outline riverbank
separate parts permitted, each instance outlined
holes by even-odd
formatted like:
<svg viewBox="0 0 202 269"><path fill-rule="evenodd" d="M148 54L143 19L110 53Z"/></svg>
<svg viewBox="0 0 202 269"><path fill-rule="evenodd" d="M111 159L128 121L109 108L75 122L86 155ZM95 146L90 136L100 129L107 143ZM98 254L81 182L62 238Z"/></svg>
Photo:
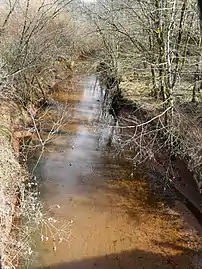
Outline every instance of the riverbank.
<svg viewBox="0 0 202 269"><path fill-rule="evenodd" d="M20 204L24 204L24 199L21 199L21 194L23 194L23 188L24 183L27 178L27 174L24 169L19 163L19 148L17 139L14 134L13 129L13 123L14 119L13 115L19 114L17 107L14 103L4 102L6 101L1 100L1 104L0 127L0 182L1 186L0 191L0 207L1 221L0 228L1 232L0 243L1 268L9 268L18 267L18 260L21 254L17 254L18 250L15 246L17 242L21 243L20 239L17 236L14 231L19 229L18 224L19 219L19 215L21 212L20 207L19 209ZM20 248L22 251L22 246Z"/></svg>
<svg viewBox="0 0 202 269"><path fill-rule="evenodd" d="M163 199L167 205L172 205L179 202L185 206L193 215L198 223L202 226L202 197L199 191L200 185L200 179L195 175L200 174L200 157L198 145L200 142L200 125L193 122L192 108L197 106L190 103L190 112L187 111L188 103L183 106L183 102L179 104L174 109L173 113L175 128L172 132L175 133L174 142L172 150L168 147L167 141L169 137L169 132L164 125L164 113L161 112L161 103L150 96L150 90L147 84L131 82L122 82L120 86L123 95L122 106L120 116L119 126L123 134L117 136L119 140L117 143L121 145L120 148L130 149L130 157L132 161L148 179L148 183L152 191L159 199ZM189 120L184 121L183 113L189 113ZM196 170L193 170L194 162L198 162L196 166ZM197 107L197 111L200 107L200 103ZM194 157L198 159L193 161ZM190 134L186 137L187 132ZM182 132L186 129L186 132ZM180 147L184 143L184 145Z"/></svg>
<svg viewBox="0 0 202 269"><path fill-rule="evenodd" d="M31 178L28 172L26 164L26 156L27 152L25 150L27 141L32 139L37 132L36 128L34 128L34 122L35 120L31 108L26 110L22 105L10 98L2 98L0 108L1 108L0 123L0 181L1 185L0 192L0 216L1 220L0 227L1 232L0 241L0 268L4 269L17 268L21 268L22 264L23 263L29 264L33 253L30 237L33 232L40 227L43 219L42 207L40 202L38 200L38 195L37 188L32 188L38 184L33 177Z"/></svg>
<svg viewBox="0 0 202 269"><path fill-rule="evenodd" d="M53 62L54 74L51 68L40 73L35 90L31 92L29 89L24 89L24 95L28 97L27 100L21 98L17 88L13 87L3 78L1 82L1 88L0 97L1 101L0 130L0 178L1 182L0 195L0 207L1 221L0 228L1 232L0 245L0 265L2 269L15 268L20 268L26 264L29 267L33 258L33 243L31 240L32 234L44 224L47 220L42 209L42 205L38 199L38 180L30 173L28 173L27 164L28 155L36 149L42 153L45 146L49 141L43 141L42 135L40 128L44 119L40 119L40 114L44 109L55 105L51 95L60 90L66 91L71 88L72 68L72 62L64 59L62 61L56 60ZM57 128L62 124L62 114L60 114L55 122L51 122L48 134L50 139L55 135L51 133L57 132Z"/></svg>
<svg viewBox="0 0 202 269"><path fill-rule="evenodd" d="M174 95L174 102L175 106L169 107L164 111L162 108L162 103L160 99L156 99L151 96L151 90L149 80L143 81L139 78L135 78L127 77L123 75L121 79L115 78L109 67L106 63L102 63L104 70L98 68L97 72L102 84L107 88L107 93L103 105L105 110L107 110L118 124L113 127L113 134L111 138L116 154L131 160L135 171L136 167L143 171L143 175L149 176L149 183L153 192L163 198L169 204L173 204L175 200L182 200L192 212L200 224L202 224L202 197L200 193L201 181L200 177L201 171L201 128L197 121L201 107L200 103L194 104L185 100L177 101L179 92ZM165 117L171 121L169 124L165 124ZM172 122L170 118L169 113L172 113Z"/></svg>

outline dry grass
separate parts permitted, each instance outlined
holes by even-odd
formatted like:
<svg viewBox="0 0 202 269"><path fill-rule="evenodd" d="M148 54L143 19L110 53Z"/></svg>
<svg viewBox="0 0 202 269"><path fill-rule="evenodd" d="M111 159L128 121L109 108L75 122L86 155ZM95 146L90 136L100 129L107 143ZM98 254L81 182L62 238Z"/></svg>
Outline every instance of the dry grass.
<svg viewBox="0 0 202 269"><path fill-rule="evenodd" d="M11 233L12 228L13 216L15 209L15 202L19 192L21 185L25 178L25 176L20 166L13 153L11 145L11 121L9 108L4 103L1 107L2 112L0 121L1 123L0 148L0 181L1 185L0 192L0 205L1 223L1 227L0 250L2 259L2 263L11 263L8 258L9 254L8 251L8 247L12 241L11 238Z"/></svg>
<svg viewBox="0 0 202 269"><path fill-rule="evenodd" d="M187 83L182 84L174 95L173 119L171 124L169 127L164 125L164 115L161 115L162 111L162 104L160 100L156 100L150 96L150 88L147 82L143 81L125 81L120 84L124 98L135 103L139 109L135 114L125 116L124 121L125 127L129 126L128 131L123 131L121 135L123 139L121 139L122 147L128 146L135 149L135 157L133 156L134 161L138 159L140 163L148 158L149 159L156 155L155 153L165 147L168 142L172 139L172 148L170 153L175 155L182 159L186 160L189 170L193 172L199 191L202 187L202 161L201 154L202 150L201 145L202 145L201 102L195 103L190 102L191 98L191 91ZM147 117L138 118L137 114L146 113ZM165 136L161 142L158 138L162 136L162 131ZM120 139L120 134L117 133L116 139ZM181 90L183 86L184 91Z"/></svg>
<svg viewBox="0 0 202 269"><path fill-rule="evenodd" d="M12 138L11 127L12 123L11 114L11 108L7 102L2 102L1 109L2 113L0 117L0 182L1 186L0 191L0 228L1 232L0 243L0 249L1 263L3 268L16 269L20 263L26 268L29 268L35 259L36 254L34 250L35 246L33 239L33 235L37 236L38 240L47 240L47 233L54 243L56 239L61 240L67 240L70 232L70 223L59 222L52 218L47 210L44 213L43 204L39 201L38 182L35 176L30 176L22 166L20 165L15 153L12 148ZM51 139L53 139L54 133L59 126L59 122L53 126L51 125L53 133L48 135L43 142L45 144ZM61 123L63 117L58 115ZM56 243L55 242L52 248L56 249Z"/></svg>

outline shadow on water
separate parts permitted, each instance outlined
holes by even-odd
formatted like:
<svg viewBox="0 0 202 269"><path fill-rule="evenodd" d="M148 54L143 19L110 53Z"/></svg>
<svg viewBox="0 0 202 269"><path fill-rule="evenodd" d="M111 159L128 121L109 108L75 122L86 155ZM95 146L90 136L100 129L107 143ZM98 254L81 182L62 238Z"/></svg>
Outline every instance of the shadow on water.
<svg viewBox="0 0 202 269"><path fill-rule="evenodd" d="M129 251L123 251L120 253L107 254L99 257L86 258L81 260L64 263L54 264L50 266L43 267L43 269L101 269L161 269L173 269L171 268L180 269L187 269L202 268L202 263L199 258L197 253L176 245L170 246L175 249L178 254L174 255L170 255L165 252L164 255L156 253L148 252L136 249ZM191 264L190 261L190 253L192 257ZM187 255L187 251L190 251L189 256ZM170 247L169 243L166 247Z"/></svg>

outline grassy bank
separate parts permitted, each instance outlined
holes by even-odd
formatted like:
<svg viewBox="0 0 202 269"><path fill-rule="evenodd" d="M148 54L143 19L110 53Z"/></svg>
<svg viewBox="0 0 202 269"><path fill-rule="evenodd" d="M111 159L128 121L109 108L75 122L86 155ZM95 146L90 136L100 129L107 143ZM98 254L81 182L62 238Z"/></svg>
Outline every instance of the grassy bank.
<svg viewBox="0 0 202 269"><path fill-rule="evenodd" d="M15 120L12 115L20 114L15 103L10 103L1 101L1 110L2 112L0 118L1 125L0 130L0 179L1 183L0 194L0 206L1 222L0 227L1 231L0 246L1 264L2 268L18 268L20 260L28 260L32 253L32 247L30 239L30 235L40 223L42 217L41 206L38 202L36 197L32 190L27 187L27 182L32 182L29 178L29 176L25 169L19 162L19 148L16 143L16 138L13 131L13 121ZM15 143L15 151L13 146Z"/></svg>

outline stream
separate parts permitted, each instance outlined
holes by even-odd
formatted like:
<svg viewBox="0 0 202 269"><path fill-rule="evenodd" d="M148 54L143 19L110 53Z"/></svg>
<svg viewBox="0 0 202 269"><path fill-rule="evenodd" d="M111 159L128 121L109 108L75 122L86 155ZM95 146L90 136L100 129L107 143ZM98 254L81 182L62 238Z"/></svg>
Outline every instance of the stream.
<svg viewBox="0 0 202 269"><path fill-rule="evenodd" d="M67 269L134 269L199 268L194 266L196 256L184 238L184 234L181 220L177 211L165 208L162 202L158 202L150 193L147 187L146 180L136 175L131 178L132 168L131 164L115 156L114 150L109 150L105 147L110 130L105 126L99 126L98 121L101 109L101 92L95 77L91 76L83 78L75 92L58 94L56 98L59 102L66 102L71 115L71 120L64 126L64 130L52 142L48 144L36 170L36 174L40 177L40 197L47 211L49 223L36 236L37 265L33 268Z"/></svg>

